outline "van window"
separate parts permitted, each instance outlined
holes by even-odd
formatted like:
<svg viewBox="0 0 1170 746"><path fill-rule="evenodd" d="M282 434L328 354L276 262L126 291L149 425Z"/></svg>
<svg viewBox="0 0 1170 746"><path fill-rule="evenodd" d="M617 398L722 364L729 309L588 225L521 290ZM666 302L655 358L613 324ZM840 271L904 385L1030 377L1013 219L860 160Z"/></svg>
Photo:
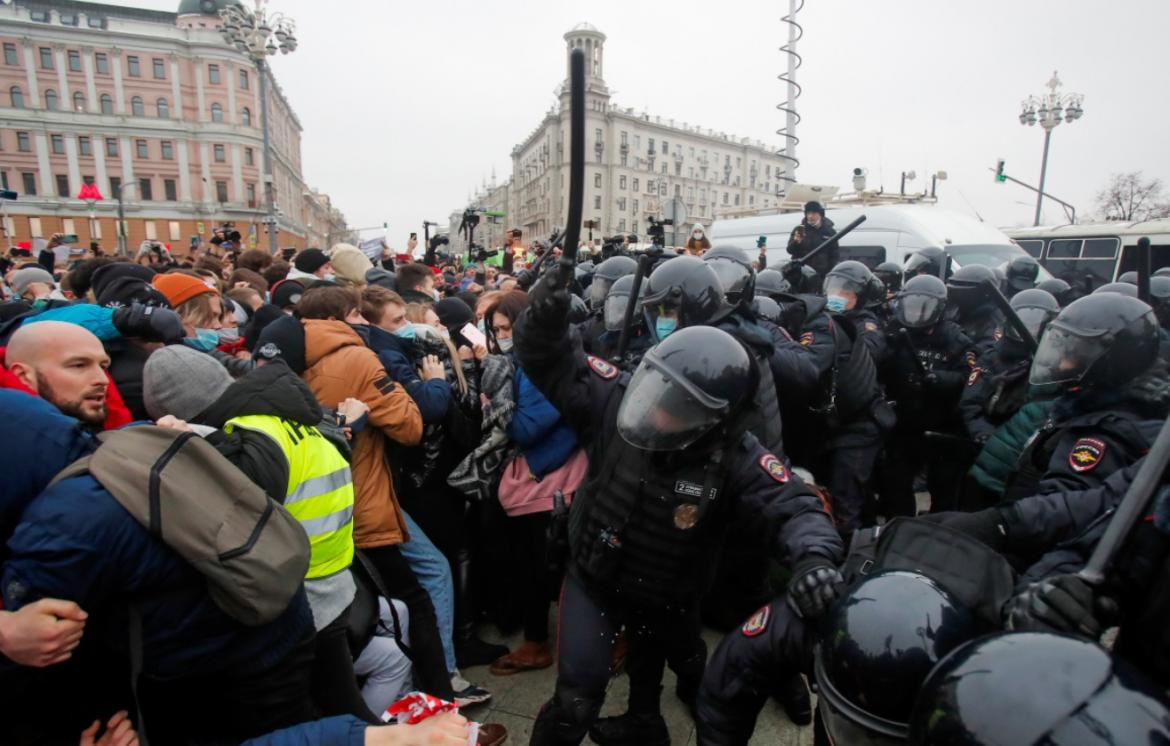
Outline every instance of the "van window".
<svg viewBox="0 0 1170 746"><path fill-rule="evenodd" d="M1095 238L1085 240L1081 256L1084 258L1113 259L1117 257L1119 246L1119 240L1115 238Z"/></svg>
<svg viewBox="0 0 1170 746"><path fill-rule="evenodd" d="M840 261L852 260L859 261L866 265L871 270L878 265L886 261L886 249L882 246L862 246L848 245L839 247L839 255Z"/></svg>
<svg viewBox="0 0 1170 746"><path fill-rule="evenodd" d="M1031 256L1038 259L1041 257L1043 246L1043 240L1039 239L1016 239L1016 243L1026 252Z"/></svg>
<svg viewBox="0 0 1170 746"><path fill-rule="evenodd" d="M1057 239L1050 241L1047 258L1075 258L1079 257L1082 243L1082 239Z"/></svg>

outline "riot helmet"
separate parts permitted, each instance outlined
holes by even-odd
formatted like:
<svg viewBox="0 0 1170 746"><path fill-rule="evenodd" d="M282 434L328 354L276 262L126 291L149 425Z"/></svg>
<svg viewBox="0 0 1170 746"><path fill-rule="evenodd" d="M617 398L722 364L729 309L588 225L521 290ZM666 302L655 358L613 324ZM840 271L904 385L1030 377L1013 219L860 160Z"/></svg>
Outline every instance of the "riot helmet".
<svg viewBox="0 0 1170 746"><path fill-rule="evenodd" d="M608 258L594 269L592 281L589 288L589 304L591 308L596 310L601 308L612 284L620 277L634 274L637 269L637 261L627 256L618 255Z"/></svg>
<svg viewBox="0 0 1170 746"><path fill-rule="evenodd" d="M694 256L680 256L664 263L652 272L646 282L646 289L643 301L643 310L648 330L659 343L677 329L713 323L724 317L731 309L724 299L722 284L709 264Z"/></svg>
<svg viewBox="0 0 1170 746"><path fill-rule="evenodd" d="M1170 706L1163 691L1124 661L1115 658L1093 642L1063 635L1028 632L1002 633L972 641L955 650L934 668L919 690L911 718L910 741L917 746L1012 746L1151 744L1170 742Z"/></svg>
<svg viewBox="0 0 1170 746"><path fill-rule="evenodd" d="M867 308L876 308L883 305L887 302L887 292L886 285L875 275L871 273L865 297L867 299L865 304Z"/></svg>
<svg viewBox="0 0 1170 746"><path fill-rule="evenodd" d="M818 709L833 744L902 744L908 732L916 692L933 667L951 651L986 631L987 624L936 583L924 575L903 571L882 571L863 579L838 600L823 621L821 640L814 653L814 673L819 692Z"/></svg>
<svg viewBox="0 0 1170 746"><path fill-rule="evenodd" d="M753 300L753 311L759 317L778 325L781 325L783 321L783 310L778 302L767 296L763 295L757 295Z"/></svg>
<svg viewBox="0 0 1170 746"><path fill-rule="evenodd" d="M607 331L620 331L625 323L625 316L628 302L635 278L632 274L616 279L605 299L603 313L603 320ZM647 283L644 281L639 289L639 303L644 297ZM639 322L641 317L640 302L635 308L636 314L634 318L635 323Z"/></svg>
<svg viewBox="0 0 1170 746"><path fill-rule="evenodd" d="M990 304L993 292L999 287L999 281L989 266L976 264L969 264L958 269L946 282L948 299L955 307L963 318L970 317Z"/></svg>
<svg viewBox="0 0 1170 746"><path fill-rule="evenodd" d="M1128 283L1136 286L1138 282L1138 271L1131 270L1123 273L1117 278L1117 282L1122 283Z"/></svg>
<svg viewBox="0 0 1170 746"><path fill-rule="evenodd" d="M1031 336L1033 340L1039 341L1046 326L1059 314L1061 309L1059 304L1051 294L1038 288L1020 291L1010 300L1010 305ZM1005 323L1004 333L1006 337L1015 341L1022 341L1018 332L1012 324Z"/></svg>
<svg viewBox="0 0 1170 746"><path fill-rule="evenodd" d="M911 255L905 264L903 278L905 282L918 275L926 274L940 279L947 263L947 256L943 249L936 247L927 247ZM951 273L947 271L948 279Z"/></svg>
<svg viewBox="0 0 1170 746"><path fill-rule="evenodd" d="M793 260L788 260L781 266L780 271L783 277L787 279L791 287L791 292L798 293L815 293L820 289L815 286L817 275L816 270L805 264L798 264Z"/></svg>
<svg viewBox="0 0 1170 746"><path fill-rule="evenodd" d="M873 275L867 266L856 260L847 260L837 264L826 274L823 285L823 292L827 300L827 310L839 313L866 307Z"/></svg>
<svg viewBox="0 0 1170 746"><path fill-rule="evenodd" d="M764 269L757 273L755 282L754 291L756 296L765 296L775 299L776 295L791 292L791 285L781 272L774 269Z"/></svg>
<svg viewBox="0 0 1170 746"><path fill-rule="evenodd" d="M1163 276L1154 276L1150 278L1150 301L1160 326L1165 329L1170 327L1170 274Z"/></svg>
<svg viewBox="0 0 1170 746"><path fill-rule="evenodd" d="M1040 266L1039 262L1029 255L1019 255L1007 262L1005 269L1006 284L1009 295L1035 287L1039 276Z"/></svg>
<svg viewBox="0 0 1170 746"><path fill-rule="evenodd" d="M577 283L583 288L587 288L590 286L595 269L595 264L591 259L584 261L580 261L575 265L574 272L574 277Z"/></svg>
<svg viewBox="0 0 1170 746"><path fill-rule="evenodd" d="M903 268L898 264L894 262L884 262L879 264L874 268L873 273L885 286L887 293L893 294L899 291L902 285L903 273Z"/></svg>
<svg viewBox="0 0 1170 746"><path fill-rule="evenodd" d="M570 294L570 307L568 319L571 324L578 324L587 320L590 316L589 308L583 299L575 294Z"/></svg>
<svg viewBox="0 0 1170 746"><path fill-rule="evenodd" d="M1170 277L1170 266L1166 267L1162 267L1158 269L1153 272L1152 276L1157 277Z"/></svg>
<svg viewBox="0 0 1170 746"><path fill-rule="evenodd" d="M1049 292L1057 301L1062 308L1074 300L1071 286L1067 281L1055 277L1051 277L1040 282L1036 288Z"/></svg>
<svg viewBox="0 0 1170 746"><path fill-rule="evenodd" d="M1049 323L1034 357L1029 378L1031 385L1049 393L1079 387L1115 389L1138 377L1154 363L1158 353L1160 335L1155 315L1150 306L1136 298L1112 292L1090 294L1073 302Z"/></svg>
<svg viewBox="0 0 1170 746"><path fill-rule="evenodd" d="M902 326L909 328L925 328L933 326L943 317L947 298L947 287L939 277L927 274L910 277L906 282L897 297L895 308L895 317Z"/></svg>
<svg viewBox="0 0 1170 746"><path fill-rule="evenodd" d="M1112 293L1124 295L1133 298L1138 298L1138 291L1136 284L1132 284L1127 282L1113 282L1104 284L1093 290L1092 294Z"/></svg>
<svg viewBox="0 0 1170 746"><path fill-rule="evenodd" d="M732 306L747 306L754 295L754 290L756 274L747 253L743 250L733 246L722 245L704 252L702 259L709 264L719 278L726 299Z"/></svg>
<svg viewBox="0 0 1170 746"><path fill-rule="evenodd" d="M708 326L696 326L680 330L645 353L626 390L617 413L617 429L622 438L633 447L650 451L671 451L686 448L735 414L742 403L748 400L756 386L756 375L752 360L743 346L727 332Z"/></svg>

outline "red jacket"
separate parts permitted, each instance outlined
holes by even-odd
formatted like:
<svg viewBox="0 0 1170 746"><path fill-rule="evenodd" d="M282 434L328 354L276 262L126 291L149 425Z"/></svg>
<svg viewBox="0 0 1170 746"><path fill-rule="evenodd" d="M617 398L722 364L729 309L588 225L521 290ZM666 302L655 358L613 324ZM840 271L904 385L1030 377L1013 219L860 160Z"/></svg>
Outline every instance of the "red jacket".
<svg viewBox="0 0 1170 746"><path fill-rule="evenodd" d="M116 429L130 423L132 419L131 413L125 404L112 380L107 372L107 378L109 382L106 399L107 416L103 426L104 430ZM15 389L35 396L39 395L22 382L6 367L6 348L0 346L0 388Z"/></svg>

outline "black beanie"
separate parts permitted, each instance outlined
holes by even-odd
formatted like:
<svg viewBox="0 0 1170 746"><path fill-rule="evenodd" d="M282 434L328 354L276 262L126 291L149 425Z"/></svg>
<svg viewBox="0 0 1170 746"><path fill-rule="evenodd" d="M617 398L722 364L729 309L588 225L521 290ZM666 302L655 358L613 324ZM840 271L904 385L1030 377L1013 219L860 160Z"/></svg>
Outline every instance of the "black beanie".
<svg viewBox="0 0 1170 746"><path fill-rule="evenodd" d="M268 303L260 305L253 313L244 333L245 347L251 352L255 352L261 333L272 323L276 322L286 315L280 307Z"/></svg>
<svg viewBox="0 0 1170 746"><path fill-rule="evenodd" d="M169 308L170 304L162 293L150 283L156 272L145 266L123 262L117 262L99 268L91 277L91 286L97 305L105 307L127 307L135 303Z"/></svg>
<svg viewBox="0 0 1170 746"><path fill-rule="evenodd" d="M281 358L299 376L303 375L306 367L304 330L300 320L292 316L285 315L266 325L259 334L254 352L254 358L268 361Z"/></svg>
<svg viewBox="0 0 1170 746"><path fill-rule="evenodd" d="M299 271L310 274L314 273L331 260L321 249L311 248L298 253L294 258L293 264Z"/></svg>
<svg viewBox="0 0 1170 746"><path fill-rule="evenodd" d="M810 201L805 204L804 211L806 214L810 212L818 213L824 216L825 211L823 205L816 201Z"/></svg>
<svg viewBox="0 0 1170 746"><path fill-rule="evenodd" d="M433 305L433 309L438 317L440 322L453 334L457 332L467 324L475 322L475 314L465 301L457 297L451 297L440 300Z"/></svg>
<svg viewBox="0 0 1170 746"><path fill-rule="evenodd" d="M301 297L305 291L304 285L300 282L296 280L283 280L274 285L271 294L271 304L281 309L291 306L295 307L300 301Z"/></svg>

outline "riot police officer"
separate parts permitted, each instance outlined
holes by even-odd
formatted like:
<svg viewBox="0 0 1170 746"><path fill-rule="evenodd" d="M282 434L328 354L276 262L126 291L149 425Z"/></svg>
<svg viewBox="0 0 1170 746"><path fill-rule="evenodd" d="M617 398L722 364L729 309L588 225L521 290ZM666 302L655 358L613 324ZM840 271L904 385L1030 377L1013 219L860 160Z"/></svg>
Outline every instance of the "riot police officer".
<svg viewBox="0 0 1170 746"><path fill-rule="evenodd" d="M907 282L913 277L924 274L943 279L949 279L952 273L948 257L943 249L936 247L927 247L916 252L910 256L905 265L903 273L903 283Z"/></svg>
<svg viewBox="0 0 1170 746"><path fill-rule="evenodd" d="M873 269L873 274L882 282L886 289L887 293L887 298L892 298L901 288L903 277L903 270L902 266L894 262L887 261L879 264Z"/></svg>
<svg viewBox="0 0 1170 746"><path fill-rule="evenodd" d="M609 677L609 656L618 625L625 624L634 644L660 652L630 663L630 721L636 721L639 743L665 743L670 740L658 709L663 658L693 688L700 679L706 653L693 644L698 637L698 598L710 576L726 525L737 515L749 515L797 567L795 601L811 609L822 599L832 599L842 547L831 521L815 495L789 471L781 456L768 452L747 430L745 420L759 368L740 342L724 332L705 326L681 329L647 352L632 378L600 358L585 357L567 334L568 297L555 279L547 276L533 291L533 301L516 326L516 347L522 366L576 432L589 457L589 471L572 504L569 526L569 567L562 597L558 679L555 693L536 719L531 744L579 744L596 718ZM684 317L694 311L689 300L679 305Z"/></svg>
<svg viewBox="0 0 1170 746"><path fill-rule="evenodd" d="M1066 306L1075 299L1075 295L1070 284L1061 278L1051 277L1038 283L1036 287L1049 293L1055 298L1062 308Z"/></svg>
<svg viewBox="0 0 1170 746"><path fill-rule="evenodd" d="M1009 299L1017 293L1035 287L1039 278L1040 264L1036 259L1028 255L1021 255L1010 260L1004 269L1005 273L1005 294Z"/></svg>
<svg viewBox="0 0 1170 746"><path fill-rule="evenodd" d="M641 311L641 302L645 294L646 284L642 282L635 304L636 311L631 321L631 328L628 333L628 348L622 360L616 360L621 333L625 323L626 312L635 278L631 275L625 275L614 282L606 296L602 310L602 318L605 330L595 342L594 349L599 357L615 362L623 371L632 372L640 361L643 354L654 343L645 325L644 317Z"/></svg>
<svg viewBox="0 0 1170 746"><path fill-rule="evenodd" d="M971 264L957 270L947 282L948 312L954 311L952 317L974 344L977 355L982 355L994 347L1003 334L1004 315L991 299L999 284L991 268L983 265Z"/></svg>

